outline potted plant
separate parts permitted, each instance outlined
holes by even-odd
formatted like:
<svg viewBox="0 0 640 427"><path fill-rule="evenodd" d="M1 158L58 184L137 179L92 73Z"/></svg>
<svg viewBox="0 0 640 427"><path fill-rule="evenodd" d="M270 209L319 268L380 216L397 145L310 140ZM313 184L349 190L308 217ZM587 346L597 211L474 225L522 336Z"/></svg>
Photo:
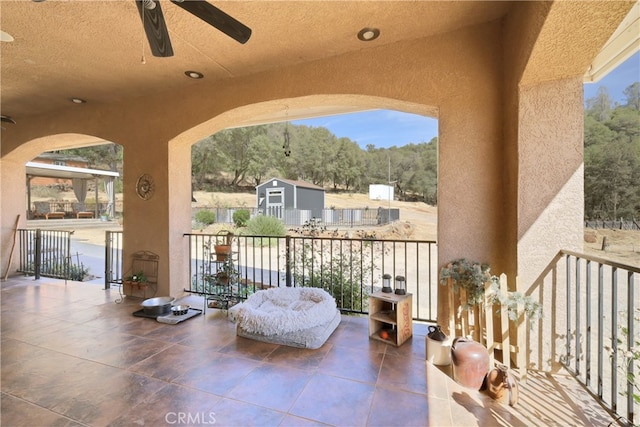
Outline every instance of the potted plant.
<svg viewBox="0 0 640 427"><path fill-rule="evenodd" d="M235 279L237 278L238 274L233 261L233 257L229 256L219 265L215 275L216 281L218 284L227 285L230 283L235 283Z"/></svg>
<svg viewBox="0 0 640 427"><path fill-rule="evenodd" d="M124 281L124 285L134 286L140 289L146 289L148 286L148 280L146 276L142 270L136 273L126 277Z"/></svg>
<svg viewBox="0 0 640 427"><path fill-rule="evenodd" d="M453 286L453 290L457 292L462 289L466 292L468 305L477 305L484 302L485 288L486 283L491 280L490 268L488 264L474 261L470 261L465 258L460 258L450 263L441 270L439 280L442 285L448 285L451 280Z"/></svg>
<svg viewBox="0 0 640 427"><path fill-rule="evenodd" d="M231 250L231 246L233 239L233 233L226 230L222 230L217 234L217 238L214 247L214 252L216 255L216 261L227 261L230 257Z"/></svg>
<svg viewBox="0 0 640 427"><path fill-rule="evenodd" d="M466 291L467 309L473 306L482 306L485 302L485 293L487 283L490 283L488 305L496 304L506 306L510 320L516 320L518 305L522 305L525 313L530 320L534 320L541 316L541 305L530 296L526 296L520 292L501 292L499 285L500 279L490 273L490 266L486 263L482 263L475 261L470 261L465 258L460 258L450 263L445 267L441 269L439 280L442 285L452 285L455 292L462 290Z"/></svg>

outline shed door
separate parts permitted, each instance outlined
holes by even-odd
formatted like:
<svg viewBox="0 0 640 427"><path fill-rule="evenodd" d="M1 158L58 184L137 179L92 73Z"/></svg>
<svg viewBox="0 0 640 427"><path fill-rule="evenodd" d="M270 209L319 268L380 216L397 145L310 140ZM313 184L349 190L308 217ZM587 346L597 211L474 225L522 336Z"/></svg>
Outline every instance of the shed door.
<svg viewBox="0 0 640 427"><path fill-rule="evenodd" d="M284 201L285 197L284 188L267 188L266 191L266 207L267 215L274 216L280 219L284 218L283 217L284 205Z"/></svg>

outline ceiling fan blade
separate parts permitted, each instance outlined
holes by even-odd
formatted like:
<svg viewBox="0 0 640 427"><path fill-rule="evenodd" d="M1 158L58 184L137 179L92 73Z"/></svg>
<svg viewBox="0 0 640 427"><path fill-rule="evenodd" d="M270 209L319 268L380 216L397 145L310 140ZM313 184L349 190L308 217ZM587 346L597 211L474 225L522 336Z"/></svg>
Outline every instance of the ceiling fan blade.
<svg viewBox="0 0 640 427"><path fill-rule="evenodd" d="M252 31L251 29L216 7L204 1L199 0L195 1L187 1L170 0L175 4L192 14L213 26L230 37L242 44L246 43L250 38Z"/></svg>
<svg viewBox="0 0 640 427"><path fill-rule="evenodd" d="M159 1L155 0L155 8L151 9L144 8L143 0L134 0L137 6L144 25L144 28L153 56L160 57L170 57L174 54L164 18Z"/></svg>

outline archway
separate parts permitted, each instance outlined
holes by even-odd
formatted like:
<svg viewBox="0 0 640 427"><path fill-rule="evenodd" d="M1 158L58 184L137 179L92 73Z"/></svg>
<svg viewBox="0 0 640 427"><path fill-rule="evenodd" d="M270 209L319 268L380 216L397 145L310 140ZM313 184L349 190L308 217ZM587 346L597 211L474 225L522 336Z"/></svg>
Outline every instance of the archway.
<svg viewBox="0 0 640 427"><path fill-rule="evenodd" d="M320 110L324 114L351 111L378 109L388 109L433 117L438 117L438 111L436 107L372 96L354 95L314 95L295 98L282 99L242 106L225 112L180 134L169 142L167 158L157 160L167 165L167 176L156 180L156 184L167 197L167 214L168 244L167 251L171 254L168 275L164 290L160 282L159 292L173 296L182 294L184 288L182 284L188 275L188 248L182 234L191 228L191 204L186 202L186 194L191 195L191 146L200 140L223 129L287 121L296 118L314 117ZM134 229L148 219L141 216L135 220ZM153 244L152 239L145 239L144 246ZM131 215L126 214L126 221L136 214L135 210Z"/></svg>
<svg viewBox="0 0 640 427"><path fill-rule="evenodd" d="M100 215L116 211L114 180L120 176L119 172L82 167L76 162L67 162L59 156L55 158L37 159L44 153L82 147L92 147L107 144L116 148L116 145L96 136L77 134L55 134L29 141L7 155L3 159L3 179L12 183L3 187L4 197L13 200L23 202L12 207L19 219L18 228L67 231L72 238L71 243L70 261L73 280L90 280L96 283L103 283L100 279L104 271L104 249L87 250L85 246L79 249L76 245L86 245L86 238L79 236L86 234L87 229L100 225L103 230L107 227L120 227L115 221L101 223L99 219ZM77 181L89 182L95 186L88 191L85 183L79 189ZM121 213L121 199L116 210ZM104 245L104 230L100 242ZM40 188L39 192L30 190ZM104 163L99 165L106 169Z"/></svg>

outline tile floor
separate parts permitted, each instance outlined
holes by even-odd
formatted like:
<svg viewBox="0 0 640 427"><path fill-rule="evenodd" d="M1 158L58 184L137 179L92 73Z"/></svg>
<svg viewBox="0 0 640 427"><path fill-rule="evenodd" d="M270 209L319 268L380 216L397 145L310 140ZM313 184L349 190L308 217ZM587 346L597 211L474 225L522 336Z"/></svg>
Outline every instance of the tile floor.
<svg viewBox="0 0 640 427"><path fill-rule="evenodd" d="M425 362L425 324L414 324L414 337L398 349L368 338L368 323L365 317L344 316L340 325L324 346L316 350L295 349L236 337L234 326L221 311L215 309L175 326L132 316L141 300L128 299L117 305L118 289L106 291L95 285L18 277L1 283L1 426L159 426L163 425L272 426L300 426L323 425L354 426L451 426L607 425L613 420L567 374L530 373L530 380L520 386L520 403L514 408L499 404L482 393L456 385L445 370ZM190 297L188 303L202 306L202 298Z"/></svg>

